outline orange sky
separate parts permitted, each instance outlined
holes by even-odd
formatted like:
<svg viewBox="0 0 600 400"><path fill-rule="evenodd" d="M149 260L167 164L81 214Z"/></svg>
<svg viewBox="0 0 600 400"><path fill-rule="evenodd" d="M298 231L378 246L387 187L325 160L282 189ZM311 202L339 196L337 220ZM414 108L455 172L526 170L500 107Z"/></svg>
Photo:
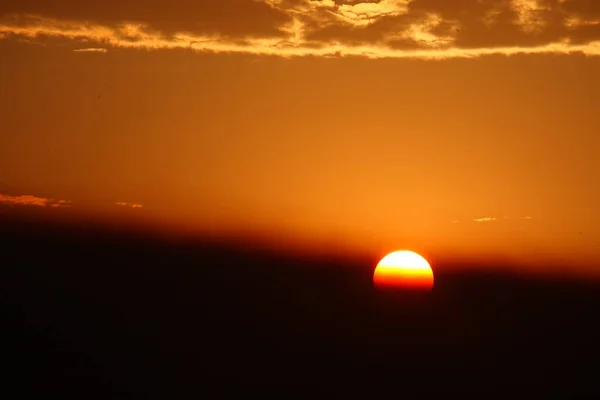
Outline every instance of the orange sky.
<svg viewBox="0 0 600 400"><path fill-rule="evenodd" d="M203 230L254 231L265 236L376 253L405 248L442 257L506 257L543 269L547 261L560 261L567 269L592 272L600 254L600 157L600 122L596 116L600 91L600 2L577 0L384 0L371 2L320 0L236 0L148 2L83 2L72 0L7 0L0 9L0 203L102 211L121 208Z"/></svg>

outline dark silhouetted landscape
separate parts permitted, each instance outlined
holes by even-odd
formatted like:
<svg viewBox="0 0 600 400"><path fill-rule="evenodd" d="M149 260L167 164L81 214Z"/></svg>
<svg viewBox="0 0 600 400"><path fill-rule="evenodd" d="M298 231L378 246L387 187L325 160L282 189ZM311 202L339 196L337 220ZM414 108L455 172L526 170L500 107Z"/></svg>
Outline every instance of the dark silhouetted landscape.
<svg viewBox="0 0 600 400"><path fill-rule="evenodd" d="M233 245L195 241L174 241L98 226L38 222L30 218L4 218L1 224L1 285L4 380L24 395L76 395L80 398L188 398L203 393L244 393L249 389L271 389L281 386L287 394L301 384L338 396L355 395L357 385L368 391L387 389L403 394L457 391L511 392L517 394L532 390L541 393L598 393L596 368L598 351L600 291L591 283L536 279L490 273L436 274L435 289L427 294L378 293L372 289L370 260L352 262L276 255L263 250L238 249Z"/></svg>

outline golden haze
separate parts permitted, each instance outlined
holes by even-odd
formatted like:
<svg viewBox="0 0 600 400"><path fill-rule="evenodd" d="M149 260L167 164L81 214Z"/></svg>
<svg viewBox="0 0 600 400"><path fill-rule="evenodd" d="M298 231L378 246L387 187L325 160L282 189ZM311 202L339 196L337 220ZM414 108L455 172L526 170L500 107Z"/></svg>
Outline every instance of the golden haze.
<svg viewBox="0 0 600 400"><path fill-rule="evenodd" d="M125 7L100 4L83 8L77 1L59 0L52 8L40 0L9 1L2 12L0 22L0 190L2 213L21 207L42 207L62 215L81 213L95 218L120 220L125 213L166 231L239 238L271 246L378 258L395 248L410 248L437 265L485 266L491 264L537 273L597 275L600 245L599 124L595 116L600 99L599 57L596 31L600 14L592 2L564 1L535 2L541 12L534 13L521 2L481 1L458 9L446 1L369 2L359 6L341 1L234 1L173 3L173 8L131 2Z"/></svg>

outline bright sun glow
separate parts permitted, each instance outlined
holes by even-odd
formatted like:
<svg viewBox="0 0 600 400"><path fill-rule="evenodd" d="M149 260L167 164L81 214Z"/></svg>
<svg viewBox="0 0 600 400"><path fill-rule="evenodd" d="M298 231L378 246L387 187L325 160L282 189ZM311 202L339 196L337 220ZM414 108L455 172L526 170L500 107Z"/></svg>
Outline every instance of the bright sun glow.
<svg viewBox="0 0 600 400"><path fill-rule="evenodd" d="M428 262L421 256L411 251L396 251L387 255L380 261L375 269L373 277L374 287L380 290L399 290L403 289L420 290L432 290L434 279L432 270Z"/></svg>

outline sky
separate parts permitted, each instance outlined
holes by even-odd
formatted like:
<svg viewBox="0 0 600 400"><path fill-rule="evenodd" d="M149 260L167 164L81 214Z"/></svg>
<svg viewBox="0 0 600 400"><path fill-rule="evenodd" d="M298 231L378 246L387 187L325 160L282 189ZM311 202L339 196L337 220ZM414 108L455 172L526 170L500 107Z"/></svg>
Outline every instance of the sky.
<svg viewBox="0 0 600 400"><path fill-rule="evenodd" d="M600 273L600 185L597 181L600 170L600 123L596 115L600 94L600 2L588 0L388 0L373 1L305 0L104 1L91 3L72 0L3 0L0 10L0 203L12 207L41 207L116 216L123 210L186 229L251 236L316 248L379 254L405 248L433 257L479 260L510 260L541 271L557 263L567 272Z"/></svg>

